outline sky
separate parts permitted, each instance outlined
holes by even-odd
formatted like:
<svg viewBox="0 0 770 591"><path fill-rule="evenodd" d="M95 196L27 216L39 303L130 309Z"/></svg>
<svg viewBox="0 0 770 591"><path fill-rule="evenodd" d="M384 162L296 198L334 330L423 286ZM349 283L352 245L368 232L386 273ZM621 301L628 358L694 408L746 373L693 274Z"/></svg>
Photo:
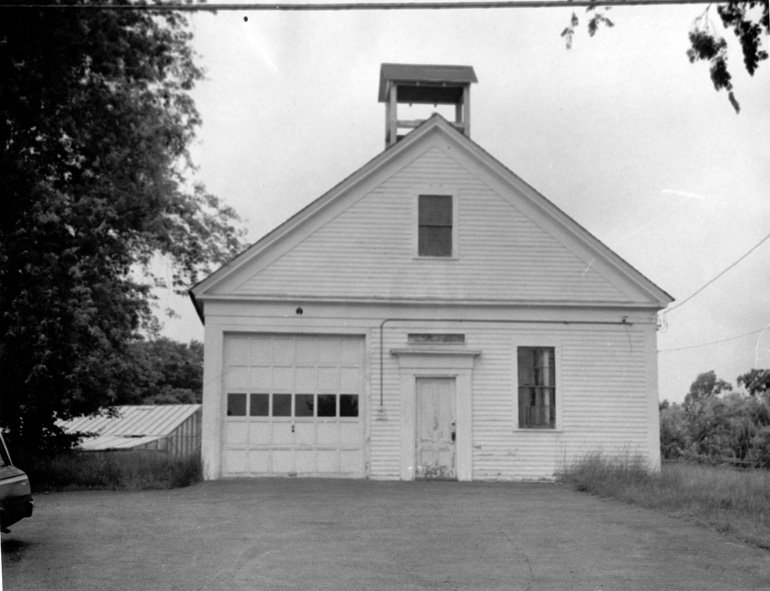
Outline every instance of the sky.
<svg viewBox="0 0 770 591"><path fill-rule="evenodd" d="M673 297L678 305L747 253L770 233L770 67L765 61L753 78L746 73L736 38L724 30L712 6L709 13L713 26L727 38L735 93L742 110L736 115L724 92L715 92L705 63L690 64L688 32L706 6L613 7L606 15L616 24L589 38L585 9L575 10L580 22L569 51L561 34L572 14L571 8L314 12L237 11L190 15L194 49L207 76L192 92L203 122L192 152L198 179L243 217L248 241L253 243L384 150L384 106L376 101L381 62L472 65L480 81L472 86L472 139ZM703 291L659 318L659 398L680 403L698 374L712 370L736 387L736 377L755 367L770 368L770 239ZM203 340L203 328L188 299L162 293L159 307L173 309L180 317L164 319L164 334L180 341Z"/></svg>

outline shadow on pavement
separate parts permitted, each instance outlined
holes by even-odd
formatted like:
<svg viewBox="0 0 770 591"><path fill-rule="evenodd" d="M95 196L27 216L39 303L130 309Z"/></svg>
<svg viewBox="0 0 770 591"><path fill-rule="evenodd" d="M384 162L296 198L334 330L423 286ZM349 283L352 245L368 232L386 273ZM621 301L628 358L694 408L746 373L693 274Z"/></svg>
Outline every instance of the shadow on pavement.
<svg viewBox="0 0 770 591"><path fill-rule="evenodd" d="M2 554L4 559L12 563L19 562L24 556L27 550L35 546L37 544L21 539L3 537L1 544Z"/></svg>

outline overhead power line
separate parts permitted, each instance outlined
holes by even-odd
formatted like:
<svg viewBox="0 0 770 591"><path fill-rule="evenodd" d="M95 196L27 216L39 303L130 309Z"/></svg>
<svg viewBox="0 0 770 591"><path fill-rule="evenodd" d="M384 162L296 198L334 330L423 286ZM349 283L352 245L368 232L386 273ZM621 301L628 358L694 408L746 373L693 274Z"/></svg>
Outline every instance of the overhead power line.
<svg viewBox="0 0 770 591"><path fill-rule="evenodd" d="M665 349L660 349L658 353L680 351L700 348L712 345L720 344L731 341L736 340L764 332L769 328L765 326L765 328L747 333L723 339L689 346Z"/></svg>
<svg viewBox="0 0 770 591"><path fill-rule="evenodd" d="M700 293L705 289L738 264L766 241L770 238L770 233L758 243L733 263L713 278L692 294L676 305L663 311L664 313L668 313L680 307Z"/></svg>
<svg viewBox="0 0 770 591"><path fill-rule="evenodd" d="M374 10L429 10L492 9L619 6L667 5L712 4L714 0L529 0L513 1L403 2L364 2L342 3L252 3L240 4L228 3L186 4L172 3L150 4L112 4L100 3L78 4L55 4L1 3L0 9L108 10L135 11L176 11L193 12L242 11L351 11ZM742 0L743 4L751 0Z"/></svg>

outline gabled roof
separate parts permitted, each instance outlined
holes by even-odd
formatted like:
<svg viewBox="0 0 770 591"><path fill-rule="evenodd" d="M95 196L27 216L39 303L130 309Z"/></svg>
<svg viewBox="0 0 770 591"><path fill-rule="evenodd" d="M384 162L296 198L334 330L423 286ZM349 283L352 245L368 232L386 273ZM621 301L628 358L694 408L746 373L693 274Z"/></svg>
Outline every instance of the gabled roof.
<svg viewBox="0 0 770 591"><path fill-rule="evenodd" d="M396 144L390 147L258 241L237 257L192 288L190 293L199 315L203 319L202 300L208 297L216 298L217 287L227 282L229 277L235 277L253 261L266 253L279 242L312 223L313 219L353 193L368 190L379 175L417 154L437 135L453 143L458 152L465 154L484 175L485 180L500 188L501 193L515 193L523 198L531 211L544 218L588 254L590 259L599 262L643 293L644 307L663 308L674 299L634 268L565 213L451 124L439 114L434 114Z"/></svg>

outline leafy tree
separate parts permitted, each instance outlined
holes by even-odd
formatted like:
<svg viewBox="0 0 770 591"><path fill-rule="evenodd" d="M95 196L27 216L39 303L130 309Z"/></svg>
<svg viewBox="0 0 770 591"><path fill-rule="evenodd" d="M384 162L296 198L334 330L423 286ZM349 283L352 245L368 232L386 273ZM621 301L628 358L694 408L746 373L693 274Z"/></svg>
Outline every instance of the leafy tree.
<svg viewBox="0 0 770 591"><path fill-rule="evenodd" d="M746 384L750 393L734 392L730 384L718 378L713 371L700 374L692 384L683 405L660 403L661 453L665 459L679 458L716 463L738 463L743 465L770 468L770 400L760 395L766 370L753 370L738 378L739 383ZM748 384L754 384L754 391Z"/></svg>
<svg viewBox="0 0 770 591"><path fill-rule="evenodd" d="M129 385L115 400L114 404L157 404L200 403L202 396L203 364L203 344L197 341L191 341L188 345L164 337L153 340L133 342L129 348L130 369L127 373L131 378Z"/></svg>
<svg viewBox="0 0 770 591"><path fill-rule="evenodd" d="M725 29L731 30L738 39L742 50L744 66L749 74L753 76L761 62L768 58L768 52L763 49L763 36L770 34L770 20L767 0L732 0L717 6L716 10ZM687 56L691 63L698 61L706 61L709 65L709 75L716 90L726 90L731 104L737 113L741 110L733 91L732 77L728 69L727 42L720 34L711 19L711 4L695 19L689 34L690 48L687 52ZM615 24L606 16L611 7L598 8L594 6L587 6L586 11L589 16L587 28L590 36L594 35L602 25L611 27ZM569 23L561 35L565 38L567 49L571 48L574 34L580 22L577 14L573 12Z"/></svg>
<svg viewBox="0 0 770 591"><path fill-rule="evenodd" d="M725 410L725 402L718 397L722 392L731 391L733 387L728 383L718 378L713 370L698 375L685 398L683 406L689 443L688 454L694 457L721 457L729 447L730 429Z"/></svg>
<svg viewBox="0 0 770 591"><path fill-rule="evenodd" d="M750 395L758 397L765 396L770 396L770 369L753 369L737 378L737 383L744 386Z"/></svg>
<svg viewBox="0 0 770 591"><path fill-rule="evenodd" d="M660 428L661 454L664 459L676 459L684 457L688 446L688 439L684 412L681 406L677 404L669 404L668 401L663 401L667 404L660 406Z"/></svg>
<svg viewBox="0 0 770 591"><path fill-rule="evenodd" d="M733 434L732 425L728 419L727 406L724 400L717 396L701 398L684 406L684 412L689 443L686 456L698 459L726 459L732 457L731 444Z"/></svg>
<svg viewBox="0 0 770 591"><path fill-rule="evenodd" d="M87 414L130 394L130 346L143 328L152 324L152 288L163 283L151 274L152 258L162 255L174 269L173 287L182 291L213 265L222 263L241 248L236 213L200 187L186 181L193 170L187 149L201 120L188 93L202 74L194 63L186 21L179 13L150 11L4 9L0 20L0 185L3 189L3 214L0 219L0 370L2 389L0 421L16 445L32 449L63 441L55 420Z"/></svg>
<svg viewBox="0 0 770 591"><path fill-rule="evenodd" d="M688 393L685 398L684 404L685 408L697 402L712 398L723 392L732 390L732 385L718 378L713 370L699 374L695 380L691 385Z"/></svg>

